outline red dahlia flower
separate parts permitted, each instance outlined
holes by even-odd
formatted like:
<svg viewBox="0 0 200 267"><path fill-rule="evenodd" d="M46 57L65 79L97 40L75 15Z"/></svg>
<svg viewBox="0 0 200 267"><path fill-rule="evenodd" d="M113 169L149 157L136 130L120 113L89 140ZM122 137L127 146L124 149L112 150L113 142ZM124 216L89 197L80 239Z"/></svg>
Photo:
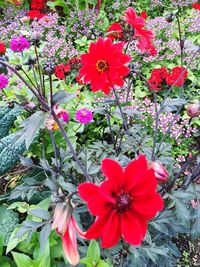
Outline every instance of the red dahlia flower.
<svg viewBox="0 0 200 267"><path fill-rule="evenodd" d="M123 86L124 82L123 77L127 75L130 70L125 64L131 61L131 57L127 55L122 53L122 50L124 46L124 42L120 42L113 44L110 38L106 39L99 38L96 43L93 42L90 44L89 53L81 55L81 59L82 67L79 72L79 78L83 80L84 83L90 83L91 90L95 92L95 91L102 90L106 94L110 93L110 89L114 87L114 85Z"/></svg>
<svg viewBox="0 0 200 267"><path fill-rule="evenodd" d="M192 6L192 8L199 10L200 10L200 3L193 3Z"/></svg>
<svg viewBox="0 0 200 267"><path fill-rule="evenodd" d="M108 28L107 33L112 32L109 34L107 34L107 37L112 39L113 40L120 39L122 36L122 32L123 28L122 27L119 23L116 22L114 23Z"/></svg>
<svg viewBox="0 0 200 267"><path fill-rule="evenodd" d="M154 37L154 35L152 31L144 29L146 23L144 19L141 17L137 16L136 12L135 11L132 7L129 7L125 12L125 21L133 27L134 31L134 37L138 37L140 38L137 45L140 50L144 51L146 50L146 46L151 42Z"/></svg>
<svg viewBox="0 0 200 267"><path fill-rule="evenodd" d="M110 248L117 244L122 235L125 241L133 245L140 245L145 236L147 228L147 221L155 216L163 207L163 201L160 195L156 191L157 183L153 169L148 169L147 161L145 155L140 155L138 159L129 163L124 170L119 164L119 163L111 159L104 159L102 162L102 172L108 178L98 186L91 183L84 183L79 185L78 190L79 194L87 203L89 211L94 215L98 217L97 218L93 225L87 230L85 237L89 239L103 238L101 244L103 248Z"/></svg>
<svg viewBox="0 0 200 267"><path fill-rule="evenodd" d="M182 86L184 83L185 79L187 79L188 73L186 69L187 68L182 67L178 67L178 66L172 69L171 73L168 73L167 78L166 76L166 81L168 85L172 85L174 84L176 86Z"/></svg>

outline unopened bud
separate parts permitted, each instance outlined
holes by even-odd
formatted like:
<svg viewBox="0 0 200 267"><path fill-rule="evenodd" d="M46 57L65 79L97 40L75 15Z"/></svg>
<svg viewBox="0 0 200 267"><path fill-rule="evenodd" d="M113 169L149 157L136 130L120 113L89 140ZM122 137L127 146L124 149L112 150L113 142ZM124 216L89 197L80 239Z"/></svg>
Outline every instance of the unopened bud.
<svg viewBox="0 0 200 267"><path fill-rule="evenodd" d="M200 104L198 103L192 103L194 104L190 104L187 108L187 112L188 116L192 118L200 116Z"/></svg>
<svg viewBox="0 0 200 267"><path fill-rule="evenodd" d="M166 16L165 18L168 23L170 23L174 21L176 17L175 16L173 13L171 13L167 15Z"/></svg>
<svg viewBox="0 0 200 267"><path fill-rule="evenodd" d="M148 167L153 169L155 173L156 180L159 182L164 183L168 181L169 174L165 168L161 163L155 162L150 161L149 163L148 161Z"/></svg>

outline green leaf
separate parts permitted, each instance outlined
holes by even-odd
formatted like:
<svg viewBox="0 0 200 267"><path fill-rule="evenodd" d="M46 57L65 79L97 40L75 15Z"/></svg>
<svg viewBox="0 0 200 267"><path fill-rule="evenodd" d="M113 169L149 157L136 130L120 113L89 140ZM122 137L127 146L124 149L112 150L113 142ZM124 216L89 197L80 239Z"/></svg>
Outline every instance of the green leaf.
<svg viewBox="0 0 200 267"><path fill-rule="evenodd" d="M60 103L66 103L75 97L76 97L76 94L78 93L69 93L65 91L60 91L56 93L53 96L53 103L54 105Z"/></svg>
<svg viewBox="0 0 200 267"><path fill-rule="evenodd" d="M0 255L1 257L3 253L4 239L4 238L1 234L0 237Z"/></svg>
<svg viewBox="0 0 200 267"><path fill-rule="evenodd" d="M195 239L199 238L200 236L200 204L199 202L196 208L197 216L196 220L193 225L191 229L192 238Z"/></svg>
<svg viewBox="0 0 200 267"><path fill-rule="evenodd" d="M38 111L32 115L21 124L21 126L24 128L16 134L17 138L17 141L16 139L15 144L18 143L25 141L26 148L28 149L33 141L36 135L40 129L45 127L45 124L47 117L50 115L46 112Z"/></svg>
<svg viewBox="0 0 200 267"><path fill-rule="evenodd" d="M12 233L8 242L6 250L6 254L7 254L12 250L22 241L26 239L26 236L24 236L21 238L20 239L16 237L16 234L18 231L17 227Z"/></svg>
<svg viewBox="0 0 200 267"><path fill-rule="evenodd" d="M13 252L12 253L15 263L17 264L17 267L31 267L33 266L32 262L33 263L32 259L26 255L21 253Z"/></svg>
<svg viewBox="0 0 200 267"><path fill-rule="evenodd" d="M44 251L46 246L48 242L47 243L50 234L51 232L51 224L49 221L46 225L45 223L45 226L43 226L41 231L40 234L40 249L42 253Z"/></svg>
<svg viewBox="0 0 200 267"><path fill-rule="evenodd" d="M93 260L94 261L96 261L100 259L100 249L98 244L95 240L91 240L87 251L87 257Z"/></svg>
<svg viewBox="0 0 200 267"><path fill-rule="evenodd" d="M109 267L112 265L110 265L104 261L103 260L99 260L96 266L99 267Z"/></svg>
<svg viewBox="0 0 200 267"><path fill-rule="evenodd" d="M48 211L47 211L43 209L37 208L39 209L30 209L28 213L39 218L44 220L48 220L50 216Z"/></svg>

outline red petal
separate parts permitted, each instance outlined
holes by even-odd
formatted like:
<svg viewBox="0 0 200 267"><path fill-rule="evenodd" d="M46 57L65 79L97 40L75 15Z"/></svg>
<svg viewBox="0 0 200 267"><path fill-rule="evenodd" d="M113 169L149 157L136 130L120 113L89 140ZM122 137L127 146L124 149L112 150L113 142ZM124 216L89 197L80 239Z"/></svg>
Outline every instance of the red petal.
<svg viewBox="0 0 200 267"><path fill-rule="evenodd" d="M78 192L82 199L86 201L86 202L90 200L92 198L97 196L98 194L99 196L99 187L97 185L90 183L83 183L78 186Z"/></svg>
<svg viewBox="0 0 200 267"><path fill-rule="evenodd" d="M123 170L119 163L114 160L107 158L103 160L102 163L101 169L103 173L107 178L111 180L117 185L118 185L118 188L120 188L122 184L123 180Z"/></svg>
<svg viewBox="0 0 200 267"><path fill-rule="evenodd" d="M132 195L134 199L144 198L145 196L148 197L148 195L153 195L151 194L155 192L157 185L157 181L155 177L154 171L153 169L149 169L145 174L143 179L142 177L143 182L141 183L139 183L135 186L133 188L131 192L131 196Z"/></svg>
<svg viewBox="0 0 200 267"><path fill-rule="evenodd" d="M67 259L71 265L77 265L79 261L79 255L77 247L76 233L74 227L73 228L73 224L70 220L70 222L69 226L67 230L62 238L63 250Z"/></svg>
<svg viewBox="0 0 200 267"><path fill-rule="evenodd" d="M135 210L142 215L147 219L149 219L154 218L158 211L162 210L164 205L163 201L161 197L158 193L156 193L148 197L141 199L140 198L137 202L137 198L136 200L133 204L133 209Z"/></svg>
<svg viewBox="0 0 200 267"><path fill-rule="evenodd" d="M104 200L102 196L96 196L98 197L94 197L88 201L88 208L93 215L98 216L102 216L106 214L112 207L112 204L105 200Z"/></svg>
<svg viewBox="0 0 200 267"><path fill-rule="evenodd" d="M85 236L86 239L95 239L99 238L102 234L103 229L109 218L109 213L104 216L97 219L90 227L86 233Z"/></svg>
<svg viewBox="0 0 200 267"><path fill-rule="evenodd" d="M102 248L110 248L116 245L118 242L121 236L120 222L120 218L118 214L114 211L113 211L112 215L111 213L109 219L106 224L104 228L103 229L102 236L102 240L101 244Z"/></svg>
<svg viewBox="0 0 200 267"><path fill-rule="evenodd" d="M118 192L118 187L116 183L112 180L107 180L100 184L99 190L100 194L109 202L115 204L116 202L116 198L114 197Z"/></svg>
<svg viewBox="0 0 200 267"><path fill-rule="evenodd" d="M144 181L146 172L147 172L147 161L145 156L144 155L140 155L137 160L135 160L129 163L125 169L124 174L124 188L128 191L130 191L133 187L139 183L141 183Z"/></svg>
<svg viewBox="0 0 200 267"><path fill-rule="evenodd" d="M125 212L121 217L121 231L125 241L131 244L136 246L141 244L142 240L143 240L146 233L146 224L145 220L141 218L141 216L134 215L129 212Z"/></svg>

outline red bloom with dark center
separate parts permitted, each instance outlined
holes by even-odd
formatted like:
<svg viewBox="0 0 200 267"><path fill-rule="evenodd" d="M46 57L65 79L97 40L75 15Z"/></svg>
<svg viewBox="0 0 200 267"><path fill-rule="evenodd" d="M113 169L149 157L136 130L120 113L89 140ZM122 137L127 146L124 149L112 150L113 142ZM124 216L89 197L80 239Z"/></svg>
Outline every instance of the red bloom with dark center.
<svg viewBox="0 0 200 267"><path fill-rule="evenodd" d="M112 39L113 40L120 39L122 36L122 32L123 28L122 27L119 23L116 22L114 23L108 28L107 33L111 32L111 34L107 34L107 37Z"/></svg>
<svg viewBox="0 0 200 267"><path fill-rule="evenodd" d="M192 6L192 8L199 10L200 10L200 4L198 3L193 3Z"/></svg>
<svg viewBox="0 0 200 267"><path fill-rule="evenodd" d="M6 51L5 44L2 42L0 42L0 54L4 54Z"/></svg>
<svg viewBox="0 0 200 267"><path fill-rule="evenodd" d="M146 19L148 16L146 12L144 11L143 10L140 14L140 18L141 17L144 19Z"/></svg>
<svg viewBox="0 0 200 267"><path fill-rule="evenodd" d="M178 67L178 66L172 69L171 73L168 73L167 78L166 76L166 81L168 85L172 85L174 84L176 86L182 86L184 83L185 79L187 79L188 73L186 69L187 68L182 67Z"/></svg>
<svg viewBox="0 0 200 267"><path fill-rule="evenodd" d="M78 190L79 194L87 203L89 211L94 215L98 217L97 218L93 225L89 228L85 236L88 239L102 238L101 244L103 248L110 248L117 244L122 235L125 241L133 245L140 245L145 236L147 229L147 221L153 218L163 207L163 201L160 195L156 191L157 183L153 169L148 169L146 157L144 155L140 155L138 159L129 163L125 169L124 169L115 161L111 159L104 159L102 162L102 172L108 178L98 186L91 183L84 183L79 185Z"/></svg>
<svg viewBox="0 0 200 267"><path fill-rule="evenodd" d="M45 16L47 15L42 13L41 14L40 10L30 10L29 12L28 10L27 16L31 18L32 19L36 19L34 18L40 19L44 17Z"/></svg>
<svg viewBox="0 0 200 267"><path fill-rule="evenodd" d="M164 84L166 83L166 79L168 74L167 69L164 67L162 67L158 69L153 69L151 75L150 80L149 78L149 82L153 87L152 89L152 87L148 88L151 90L149 91L152 91L154 87L154 90L157 91L158 91L162 89L162 85L164 82Z"/></svg>
<svg viewBox="0 0 200 267"><path fill-rule="evenodd" d="M71 69L70 65L60 64L61 65L57 65L56 68L55 73L54 73L57 78L62 80L65 79L66 76Z"/></svg>
<svg viewBox="0 0 200 267"><path fill-rule="evenodd" d="M124 82L123 77L127 75L131 69L124 65L131 60L131 57L127 55L122 53L123 48L125 43L120 42L113 44L110 38L106 39L99 38L96 43L93 42L90 44L89 53L81 55L81 59L82 67L79 72L79 78L82 79L84 83L90 83L91 89L92 91L96 91L101 90L106 94L110 93L110 89L114 87L114 85L123 86Z"/></svg>
<svg viewBox="0 0 200 267"><path fill-rule="evenodd" d="M144 29L146 23L144 19L141 17L137 16L136 12L135 11L132 7L129 7L125 12L125 21L133 27L134 31L134 37L138 37L140 38L137 45L142 51L144 51L146 50L146 46L151 42L154 37L154 35L152 31Z"/></svg>
<svg viewBox="0 0 200 267"><path fill-rule="evenodd" d="M30 6L30 8L34 10L34 9L37 10L35 9L39 10L43 10L45 7L45 5L46 1L44 0L32 0Z"/></svg>

